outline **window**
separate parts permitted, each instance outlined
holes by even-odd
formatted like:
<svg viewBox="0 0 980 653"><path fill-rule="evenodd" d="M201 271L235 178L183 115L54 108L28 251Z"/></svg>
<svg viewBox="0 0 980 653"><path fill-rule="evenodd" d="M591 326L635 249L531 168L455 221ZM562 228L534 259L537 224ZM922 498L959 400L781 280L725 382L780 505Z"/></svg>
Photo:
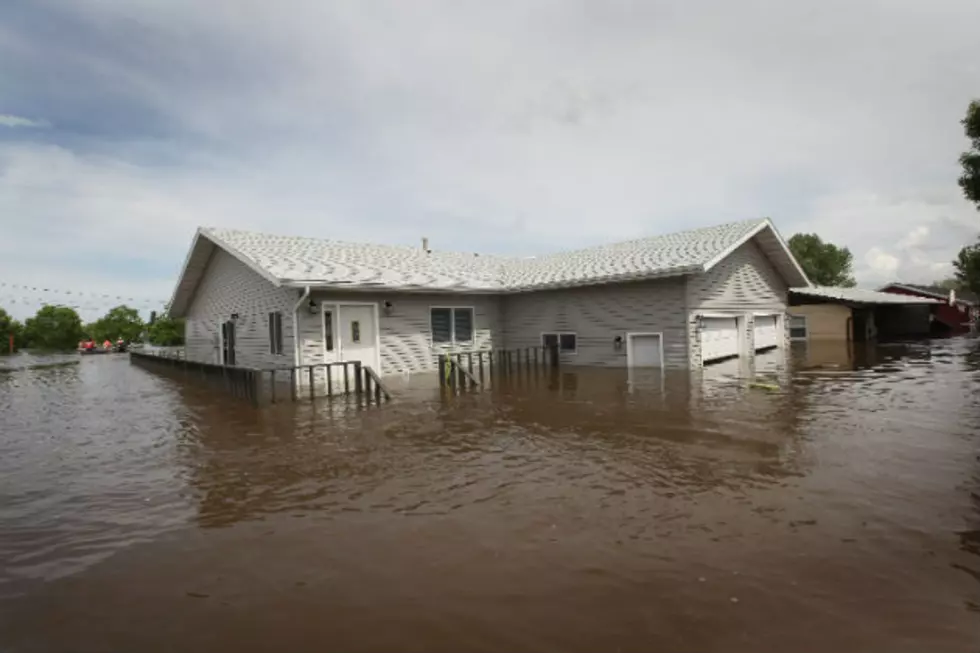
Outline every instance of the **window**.
<svg viewBox="0 0 980 653"><path fill-rule="evenodd" d="M351 339L352 343L360 343L360 326L359 321L351 321Z"/></svg>
<svg viewBox="0 0 980 653"><path fill-rule="evenodd" d="M569 332L559 332L555 333L546 333L542 334L542 343L544 347L549 348L557 345L560 352L573 354L577 352L577 334Z"/></svg>
<svg viewBox="0 0 980 653"><path fill-rule="evenodd" d="M790 340L806 340L808 335L806 317L799 315L790 315Z"/></svg>
<svg viewBox="0 0 980 653"><path fill-rule="evenodd" d="M333 321L332 311L324 311L324 338L326 351L330 352L334 350Z"/></svg>
<svg viewBox="0 0 980 653"><path fill-rule="evenodd" d="M273 354L279 355L283 354L283 348L282 313L277 311L268 313L268 320L270 351Z"/></svg>
<svg viewBox="0 0 980 653"><path fill-rule="evenodd" d="M430 325L433 344L448 344L469 343L473 341L474 323L474 313L472 308L463 308L435 307L430 309Z"/></svg>

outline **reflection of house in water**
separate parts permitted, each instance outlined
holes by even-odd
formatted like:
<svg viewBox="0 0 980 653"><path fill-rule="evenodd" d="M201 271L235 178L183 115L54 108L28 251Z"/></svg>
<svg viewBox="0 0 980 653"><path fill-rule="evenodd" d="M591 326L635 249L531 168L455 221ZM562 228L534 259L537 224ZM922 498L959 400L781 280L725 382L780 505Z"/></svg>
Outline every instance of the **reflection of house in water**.
<svg viewBox="0 0 980 653"><path fill-rule="evenodd" d="M619 449L642 448L644 455L669 456L673 465L680 462L701 474L727 476L735 469L737 477L762 475L769 480L800 472L796 416L786 365L777 357L770 364L780 371L778 390L754 389L747 384L753 369L737 358L694 371L672 370L647 377L637 377L622 369L567 368L531 387L525 385L512 389L499 385L494 398L498 405L506 405L508 417L537 430L586 436L590 447L613 446Z"/></svg>

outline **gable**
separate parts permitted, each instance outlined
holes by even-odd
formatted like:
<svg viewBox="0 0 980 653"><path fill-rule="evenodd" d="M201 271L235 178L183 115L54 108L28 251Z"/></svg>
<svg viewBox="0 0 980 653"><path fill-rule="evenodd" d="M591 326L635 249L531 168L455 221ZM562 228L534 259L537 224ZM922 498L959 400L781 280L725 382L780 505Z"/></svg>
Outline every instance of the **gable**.
<svg viewBox="0 0 980 653"><path fill-rule="evenodd" d="M700 309L732 310L756 307L761 309L785 305L789 286L756 240L752 239L740 246L711 269L703 274L690 277L688 283L689 306Z"/></svg>

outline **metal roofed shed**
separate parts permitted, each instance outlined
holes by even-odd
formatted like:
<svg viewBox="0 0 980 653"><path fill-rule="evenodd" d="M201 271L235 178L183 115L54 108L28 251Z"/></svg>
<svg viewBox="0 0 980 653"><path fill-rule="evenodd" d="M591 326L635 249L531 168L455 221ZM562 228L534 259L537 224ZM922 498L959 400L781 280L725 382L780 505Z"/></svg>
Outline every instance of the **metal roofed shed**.
<svg viewBox="0 0 980 653"><path fill-rule="evenodd" d="M812 286L790 288L790 336L792 340L817 340L868 341L930 336L934 330L933 309L942 303L935 298L894 294L859 288Z"/></svg>

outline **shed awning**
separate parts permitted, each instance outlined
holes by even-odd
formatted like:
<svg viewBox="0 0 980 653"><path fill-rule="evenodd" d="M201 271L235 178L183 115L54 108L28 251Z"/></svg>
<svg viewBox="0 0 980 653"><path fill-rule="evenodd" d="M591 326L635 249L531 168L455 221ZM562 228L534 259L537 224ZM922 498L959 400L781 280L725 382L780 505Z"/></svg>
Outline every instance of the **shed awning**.
<svg viewBox="0 0 980 653"><path fill-rule="evenodd" d="M834 301L852 303L890 305L930 304L938 304L943 302L929 298L880 292L872 290L853 288L815 286L807 287L790 288L790 293L797 295Z"/></svg>

